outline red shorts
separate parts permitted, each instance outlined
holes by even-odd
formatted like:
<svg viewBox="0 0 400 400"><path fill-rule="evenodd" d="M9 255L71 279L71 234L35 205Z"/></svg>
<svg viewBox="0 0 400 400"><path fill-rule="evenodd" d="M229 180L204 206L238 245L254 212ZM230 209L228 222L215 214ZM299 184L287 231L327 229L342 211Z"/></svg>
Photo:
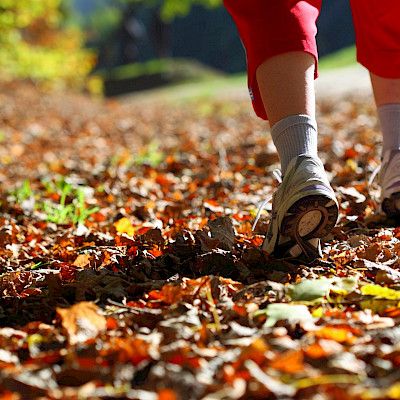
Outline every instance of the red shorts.
<svg viewBox="0 0 400 400"><path fill-rule="evenodd" d="M316 62L316 77L318 55L315 37L317 32L316 23L320 10L322 0L224 0L225 6L236 23L246 53L248 72L248 82L250 94L256 114L262 118L267 119L256 78L256 70L268 58L290 51L304 51L314 55ZM357 60L374 74L387 78L400 78L400 0L350 0L352 8L356 36Z"/></svg>

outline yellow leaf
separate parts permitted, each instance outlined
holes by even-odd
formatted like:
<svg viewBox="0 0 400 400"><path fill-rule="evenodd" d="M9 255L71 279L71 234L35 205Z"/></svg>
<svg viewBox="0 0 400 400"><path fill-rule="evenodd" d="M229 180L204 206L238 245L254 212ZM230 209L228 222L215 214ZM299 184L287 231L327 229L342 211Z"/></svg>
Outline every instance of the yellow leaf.
<svg viewBox="0 0 400 400"><path fill-rule="evenodd" d="M354 376L346 374L339 374L337 375L322 375L308 378L304 378L299 380L295 382L295 386L299 389L305 389L314 386L330 384L355 384L360 383L360 379L358 376Z"/></svg>
<svg viewBox="0 0 400 400"><path fill-rule="evenodd" d="M352 159L348 159L346 162L346 166L348 166L352 171L356 171L358 166L357 162L356 161Z"/></svg>
<svg viewBox="0 0 400 400"><path fill-rule="evenodd" d="M321 307L319 307L312 312L312 317L315 318L321 318L323 316L324 312L323 308Z"/></svg>
<svg viewBox="0 0 400 400"><path fill-rule="evenodd" d="M400 383L396 383L390 387L387 391L387 397L391 399L400 399Z"/></svg>
<svg viewBox="0 0 400 400"><path fill-rule="evenodd" d="M135 227L133 227L129 219L125 217L122 218L114 223L114 225L118 233L125 233L129 235L129 236L133 236L135 233Z"/></svg>
<svg viewBox="0 0 400 400"><path fill-rule="evenodd" d="M361 293L364 295L368 295L383 299L392 300L400 300L400 291L396 291L396 290L381 286L380 285L368 284L369 285L362 286L361 289Z"/></svg>

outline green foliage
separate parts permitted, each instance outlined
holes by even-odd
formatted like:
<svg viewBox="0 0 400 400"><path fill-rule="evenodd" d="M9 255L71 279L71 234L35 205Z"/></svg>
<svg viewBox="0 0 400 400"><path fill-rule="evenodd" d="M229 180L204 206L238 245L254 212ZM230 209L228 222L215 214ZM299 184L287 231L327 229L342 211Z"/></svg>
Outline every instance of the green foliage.
<svg viewBox="0 0 400 400"><path fill-rule="evenodd" d="M96 8L87 18L87 20L84 24L89 31L91 31L91 36L95 36L97 38L108 38L111 34L115 28L120 23L121 17L121 9L115 6L103 6Z"/></svg>
<svg viewBox="0 0 400 400"><path fill-rule="evenodd" d="M170 20L177 16L183 16L189 13L192 6L195 5L202 5L206 7L216 7L221 5L221 0L164 0L162 7L162 15L165 20Z"/></svg>
<svg viewBox="0 0 400 400"><path fill-rule="evenodd" d="M341 68L349 66L356 64L356 51L355 46L350 46L328 55L321 58L319 64L319 68L329 70L327 69L332 69Z"/></svg>
<svg viewBox="0 0 400 400"><path fill-rule="evenodd" d="M73 84L82 83L83 79L92 68L94 61L93 56L86 51L82 50L83 38L81 33L75 28L63 26L63 18L61 0L0 0L0 67L1 79L31 79L35 81L61 81Z"/></svg>
<svg viewBox="0 0 400 400"><path fill-rule="evenodd" d="M66 181L64 177L54 182L50 181L45 183L48 193L54 193L59 195L60 199L58 205L50 201L45 201L41 203L41 209L46 215L47 221L59 224L73 223L74 224L83 224L90 215L98 211L98 207L87 208L85 198L85 193L83 188L79 187L75 187ZM67 203L67 198L71 198L70 202Z"/></svg>
<svg viewBox="0 0 400 400"><path fill-rule="evenodd" d="M28 200L34 196L29 180L25 179L21 186L15 189L12 193L15 199L18 204L22 204L24 201Z"/></svg>
<svg viewBox="0 0 400 400"><path fill-rule="evenodd" d="M162 163L165 158L165 154L160 150L160 144L156 141L152 141L143 151L138 154L134 161L138 165L145 165L143 164L149 165L153 167L156 167Z"/></svg>
<svg viewBox="0 0 400 400"><path fill-rule="evenodd" d="M135 165L138 166L148 165L154 168L160 165L165 159L166 155L160 148L160 144L157 140L153 140L145 146L138 151L136 155L132 155L130 151L125 150L119 154L114 155L111 159L111 166L114 168L122 167L123 168L130 168ZM102 190L101 185L97 190Z"/></svg>
<svg viewBox="0 0 400 400"><path fill-rule="evenodd" d="M172 78L175 76L177 81L184 81L209 80L221 77L221 73L196 61L176 58L171 59L167 58L147 61L142 63L138 62L131 64L124 65L116 67L110 70L99 70L97 73L99 76L117 80L138 78L144 76L154 74L164 74Z"/></svg>
<svg viewBox="0 0 400 400"><path fill-rule="evenodd" d="M86 204L85 191L83 187L76 187L67 182L65 178L63 177L54 181L41 181L46 191L46 195L50 197L59 197L58 204L48 198L43 199L36 193L32 189L29 181L25 180L20 187L16 188L11 194L15 202L20 205L27 200L33 199L34 203L34 210L44 213L45 219L49 222L53 222L57 224L84 224L90 215L98 211L99 207L94 207L88 208Z"/></svg>
<svg viewBox="0 0 400 400"><path fill-rule="evenodd" d="M196 5L200 5L209 8L217 7L222 5L222 0L114 0L114 4L118 7L122 7L127 4L133 4L144 5L150 7L160 7L162 17L168 21L174 19L175 17L187 15L190 11L192 6Z"/></svg>

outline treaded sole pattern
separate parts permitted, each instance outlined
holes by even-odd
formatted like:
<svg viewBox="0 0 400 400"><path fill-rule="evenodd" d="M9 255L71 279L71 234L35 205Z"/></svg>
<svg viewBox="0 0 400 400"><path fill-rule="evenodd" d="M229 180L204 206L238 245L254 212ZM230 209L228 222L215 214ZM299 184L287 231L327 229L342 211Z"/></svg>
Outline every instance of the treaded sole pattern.
<svg viewBox="0 0 400 400"><path fill-rule="evenodd" d="M293 246L298 245L306 260L310 261L320 257L319 241L317 246L313 245L316 241L312 239L318 239L325 236L333 229L336 224L338 216L338 208L336 203L329 197L322 195L312 195L300 199L289 208L281 224L280 234L291 239L289 242L277 247L274 252L275 257L285 257Z"/></svg>

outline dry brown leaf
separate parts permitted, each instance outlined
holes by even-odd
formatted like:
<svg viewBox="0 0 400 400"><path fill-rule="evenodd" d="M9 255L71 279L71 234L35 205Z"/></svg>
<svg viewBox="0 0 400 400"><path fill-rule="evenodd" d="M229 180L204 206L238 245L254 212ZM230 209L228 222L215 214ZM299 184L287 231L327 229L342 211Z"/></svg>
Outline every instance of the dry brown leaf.
<svg viewBox="0 0 400 400"><path fill-rule="evenodd" d="M78 267L80 268L84 268L90 265L91 254L79 254L75 260L74 259L73 265Z"/></svg>
<svg viewBox="0 0 400 400"><path fill-rule="evenodd" d="M228 217L221 217L214 220L209 221L208 225L210 229L212 238L218 239L219 241L218 247L225 250L232 250L234 246L235 242L235 231L231 219Z"/></svg>
<svg viewBox="0 0 400 400"><path fill-rule="evenodd" d="M91 302L81 302L74 305L70 308L57 308L57 313L61 319L61 322L63 327L67 333L69 342L72 345L83 342L98 335L98 334L106 329L106 318L100 314L100 308Z"/></svg>

